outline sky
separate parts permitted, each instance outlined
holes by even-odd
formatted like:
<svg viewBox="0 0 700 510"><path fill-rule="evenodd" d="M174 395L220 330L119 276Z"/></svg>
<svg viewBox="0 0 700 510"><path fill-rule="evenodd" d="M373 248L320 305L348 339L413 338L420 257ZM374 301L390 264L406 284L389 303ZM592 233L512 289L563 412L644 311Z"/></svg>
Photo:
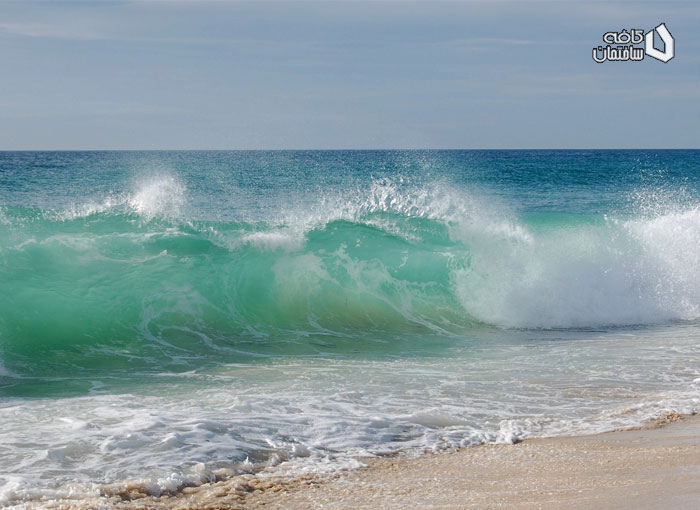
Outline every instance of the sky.
<svg viewBox="0 0 700 510"><path fill-rule="evenodd" d="M699 148L700 141L700 2L499 2L333 2L222 2L182 1L0 2L0 150L172 149L597 148ZM676 57L667 64L647 57L641 62L593 62L592 53L605 32L636 28L651 30L663 21L675 38Z"/></svg>

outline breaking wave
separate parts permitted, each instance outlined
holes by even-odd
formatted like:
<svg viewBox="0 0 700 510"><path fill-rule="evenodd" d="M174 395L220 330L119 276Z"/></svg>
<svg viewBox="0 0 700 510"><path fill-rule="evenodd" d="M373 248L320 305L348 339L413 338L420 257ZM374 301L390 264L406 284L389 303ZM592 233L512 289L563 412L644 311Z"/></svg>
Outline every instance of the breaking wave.
<svg viewBox="0 0 700 510"><path fill-rule="evenodd" d="M244 355L309 353L338 348L362 349L369 332L435 332L447 336L485 325L510 328L582 328L656 323L700 318L700 208L690 206L616 217L546 213L518 215L505 205L438 183L423 187L391 180L376 180L367 188L328 193L306 200L304 207L280 207L279 217L235 220L203 220L188 216L185 186L167 175L142 183L135 192L59 211L5 206L0 217L0 307L0 342L6 366L22 365L26 371L46 370L47 366L95 365L97 359L110 366L143 362L147 367L230 353Z"/></svg>

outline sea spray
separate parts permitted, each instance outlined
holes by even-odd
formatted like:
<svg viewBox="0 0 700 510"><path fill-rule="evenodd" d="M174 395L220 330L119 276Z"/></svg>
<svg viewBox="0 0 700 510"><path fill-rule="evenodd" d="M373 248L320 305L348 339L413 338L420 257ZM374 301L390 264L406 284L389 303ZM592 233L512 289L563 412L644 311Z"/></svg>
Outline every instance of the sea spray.
<svg viewBox="0 0 700 510"><path fill-rule="evenodd" d="M317 352L318 347L303 347L309 334L340 338L357 337L362 346L363 331L405 332L430 330L439 334L464 334L481 323L516 328L549 328L623 326L698 319L700 306L699 219L697 209L639 218L543 213L521 215L441 184L397 186L391 180L371 181L368 190L331 202L327 193L321 205L310 205L307 215L287 215L282 222L206 221L177 217L186 204L182 184L170 177L151 180L125 198L70 214L9 207L10 224L3 225L3 314L0 326L6 362L35 373L73 365L121 369L126 362L153 368L230 353L254 355L268 351L267 342L274 342L276 354ZM70 365L57 361L69 355Z"/></svg>

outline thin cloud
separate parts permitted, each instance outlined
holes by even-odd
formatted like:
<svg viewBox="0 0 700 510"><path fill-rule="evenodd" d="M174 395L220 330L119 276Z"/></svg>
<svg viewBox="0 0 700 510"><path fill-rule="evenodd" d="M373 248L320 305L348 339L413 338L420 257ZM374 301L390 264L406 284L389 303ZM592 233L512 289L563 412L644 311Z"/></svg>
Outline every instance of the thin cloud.
<svg viewBox="0 0 700 510"><path fill-rule="evenodd" d="M15 36L35 38L63 39L68 40L102 40L106 38L98 33L90 31L86 31L82 28L77 30L70 29L47 24L23 23L0 23L0 32Z"/></svg>

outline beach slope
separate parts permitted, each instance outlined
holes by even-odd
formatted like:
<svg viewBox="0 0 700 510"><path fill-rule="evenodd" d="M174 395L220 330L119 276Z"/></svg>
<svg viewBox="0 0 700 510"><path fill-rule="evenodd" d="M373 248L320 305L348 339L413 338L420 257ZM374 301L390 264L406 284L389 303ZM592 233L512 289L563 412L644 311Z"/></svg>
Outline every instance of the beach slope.
<svg viewBox="0 0 700 510"><path fill-rule="evenodd" d="M700 417L694 416L664 425L659 424L639 429L584 436L527 440L515 445L485 445L443 454L430 454L412 458L395 457L367 460L367 468L350 471L326 479L309 476L289 479L263 475L257 476L247 475L201 487L185 489L184 493L170 498L145 498L117 503L119 507L142 508L217 509L241 508L293 510L322 509L524 509L700 509Z"/></svg>
<svg viewBox="0 0 700 510"><path fill-rule="evenodd" d="M490 445L464 449L453 454L431 455L410 459L386 459L371 463L369 468L353 472L332 482L300 490L274 493L264 490L250 498L248 506L281 509L370 509L488 509L493 508L526 509L700 509L700 419L693 417L667 426L586 436L528 440L516 445Z"/></svg>

